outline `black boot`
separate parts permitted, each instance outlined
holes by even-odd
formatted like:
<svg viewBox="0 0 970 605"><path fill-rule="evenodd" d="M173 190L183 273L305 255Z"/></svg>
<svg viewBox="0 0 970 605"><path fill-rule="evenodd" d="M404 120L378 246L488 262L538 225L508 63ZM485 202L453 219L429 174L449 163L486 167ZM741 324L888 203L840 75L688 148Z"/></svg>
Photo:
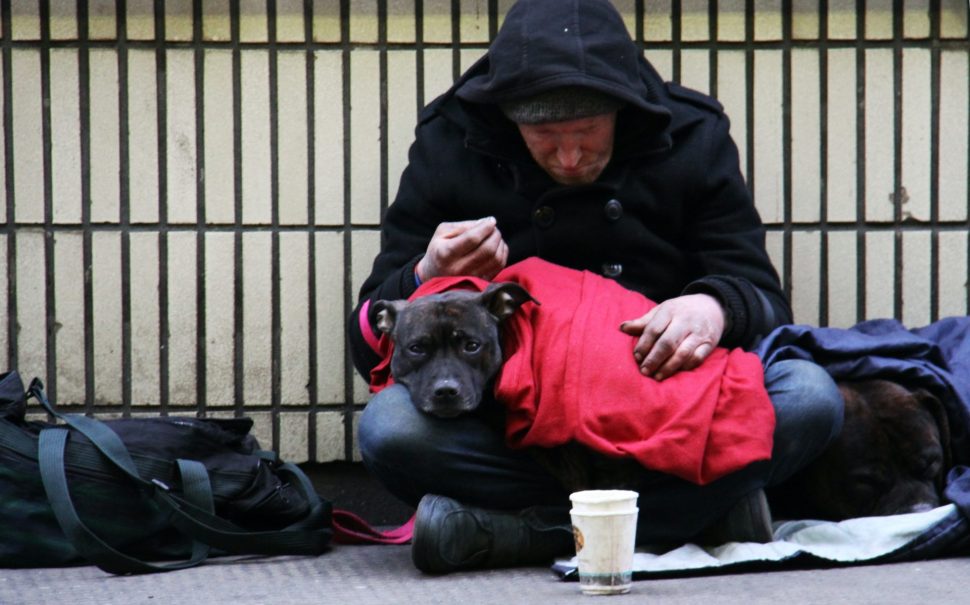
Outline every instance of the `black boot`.
<svg viewBox="0 0 970 605"><path fill-rule="evenodd" d="M450 498L430 494L423 497L417 508L412 544L412 561L418 569L427 573L445 573L464 569L505 567L550 562L556 557L574 554L574 544L568 508L544 507L533 507L520 511L495 511L465 506Z"/></svg>
<svg viewBox="0 0 970 605"><path fill-rule="evenodd" d="M729 542L744 542L767 543L773 541L773 534L771 514L764 490L760 489L748 494L739 501L721 518L697 537L697 542L703 545L720 545Z"/></svg>

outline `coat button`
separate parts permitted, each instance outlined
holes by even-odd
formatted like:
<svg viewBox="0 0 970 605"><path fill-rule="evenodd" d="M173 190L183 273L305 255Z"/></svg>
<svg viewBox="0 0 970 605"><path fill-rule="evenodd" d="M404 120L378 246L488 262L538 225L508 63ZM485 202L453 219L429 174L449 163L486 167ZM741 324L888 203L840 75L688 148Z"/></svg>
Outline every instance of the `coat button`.
<svg viewBox="0 0 970 605"><path fill-rule="evenodd" d="M623 271L623 265L620 263L604 263L602 266L602 271L603 275L610 278L614 278L620 276Z"/></svg>
<svg viewBox="0 0 970 605"><path fill-rule="evenodd" d="M533 219L536 225L541 228L547 228L551 227L555 220L555 212L553 208L548 206L542 206L534 210L533 215Z"/></svg>
<svg viewBox="0 0 970 605"><path fill-rule="evenodd" d="M623 206L617 199L611 199L605 204L604 209L605 214L608 220L614 222L620 219L623 213Z"/></svg>

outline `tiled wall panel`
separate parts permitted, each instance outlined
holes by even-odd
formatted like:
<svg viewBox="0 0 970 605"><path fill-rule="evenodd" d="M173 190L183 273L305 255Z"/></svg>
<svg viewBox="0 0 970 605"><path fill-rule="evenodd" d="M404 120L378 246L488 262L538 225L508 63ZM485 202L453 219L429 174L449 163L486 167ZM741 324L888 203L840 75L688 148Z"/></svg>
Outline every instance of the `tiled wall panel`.
<svg viewBox="0 0 970 605"><path fill-rule="evenodd" d="M209 406L229 407L233 405L236 374L234 370L236 349L235 330L235 301L236 285L234 277L237 265L235 257L235 237L232 233L216 232L205 235L204 252L205 257L204 302L205 322L204 326L205 348L205 401Z"/></svg>
<svg viewBox="0 0 970 605"><path fill-rule="evenodd" d="M54 49L50 54L50 133L51 145L50 156L51 200L55 222L81 223L81 156L78 63L77 51L67 49ZM35 170L44 164L38 164L34 169L33 174L28 176L27 169L22 174L25 179L43 181L35 178L41 174ZM44 209L42 203L37 210Z"/></svg>
<svg viewBox="0 0 970 605"><path fill-rule="evenodd" d="M279 297L278 306L281 316L279 330L280 340L278 357L280 361L280 400L290 404L305 405L309 404L308 387L311 381L309 366L309 309L313 308L309 290L308 260L309 256L307 233L285 232L279 236Z"/></svg>
<svg viewBox="0 0 970 605"><path fill-rule="evenodd" d="M970 118L970 94L968 60L970 53L955 51L941 53L940 65L939 120L942 136L938 137L939 151L937 159L940 219L954 221L965 221L968 217L968 185L970 178L968 157L970 153Z"/></svg>
<svg viewBox="0 0 970 605"><path fill-rule="evenodd" d="M305 53L284 52L277 54L277 165L279 188L279 223L290 225L306 225L308 218L308 188L309 184L307 87L306 58Z"/></svg>
<svg viewBox="0 0 970 605"><path fill-rule="evenodd" d="M274 374L273 370L272 347L274 326L272 309L275 302L273 294L273 255L272 236L266 232L254 232L243 234L241 261L244 267L242 289L243 310L242 327L243 366L245 370L242 383L244 402L261 405L272 404Z"/></svg>
<svg viewBox="0 0 970 605"><path fill-rule="evenodd" d="M44 379L59 404L107 416L160 412L254 417L258 439L294 461L360 459L354 428L370 393L348 361L344 323L379 246L379 221L396 194L419 108L446 90L458 74L482 56L512 0L88 0L84 3L0 0L2 51L0 221L0 362ZM968 312L970 47L966 1L724 0L614 0L628 27L663 76L717 96L729 114L742 168L766 225L768 250L791 296L796 322L846 327L868 318L893 317L913 326Z"/></svg>
<svg viewBox="0 0 970 605"><path fill-rule="evenodd" d="M4 135L11 140L13 156L6 161L12 163L14 200L8 199L8 204L13 202L13 219L19 223L39 223L43 221L45 205L44 180L47 176L46 172L43 147L44 140L41 63L40 52L31 48L11 50L11 70L8 75L12 91L11 115L12 129Z"/></svg>
<svg viewBox="0 0 970 605"><path fill-rule="evenodd" d="M127 137L128 206L131 222L154 224L159 218L159 184L165 176L159 174L159 140L157 82L157 65L155 53L147 50L135 49L127 53L127 108L126 117Z"/></svg>
<svg viewBox="0 0 970 605"><path fill-rule="evenodd" d="M212 49L205 52L203 63L203 86L201 99L204 129L204 146L202 151L204 166L203 190L205 218L207 222L229 224L235 220L235 186L234 153L237 148L233 113L226 109L234 104L233 80L233 59L230 50Z"/></svg>
<svg viewBox="0 0 970 605"><path fill-rule="evenodd" d="M196 162L197 153L195 80L193 52L179 49L166 52L166 66L165 82L166 90L164 101L166 130L164 138L166 153L165 159L166 195L165 206L168 221L172 223L194 223L197 217Z"/></svg>
<svg viewBox="0 0 970 605"><path fill-rule="evenodd" d="M93 349L93 371L96 396L101 404L118 405L122 400L122 374L118 370L121 366L122 355L123 317L121 309L121 271L120 234L116 232L95 232L91 238L90 268L91 331L91 345ZM75 311L74 317L84 318L84 313L76 313L83 308Z"/></svg>
<svg viewBox="0 0 970 605"><path fill-rule="evenodd" d="M54 237L54 260L55 279L53 285L53 309L57 328L55 346L57 365L56 379L52 384L58 402L75 404L84 403L86 395L86 382L85 297L83 239L81 233L61 232Z"/></svg>
<svg viewBox="0 0 970 605"><path fill-rule="evenodd" d="M781 51L767 50L756 52L754 59L754 123L748 126L753 128L754 159L752 187L755 193L755 202L763 220L769 223L777 223L784 220L784 128L782 63L783 59Z"/></svg>
<svg viewBox="0 0 970 605"><path fill-rule="evenodd" d="M821 209L820 199L822 182L821 177L821 99L819 54L811 50L797 50L792 53L791 114L791 202L793 219L799 222L814 223L820 221Z"/></svg>
<svg viewBox="0 0 970 605"><path fill-rule="evenodd" d="M316 376L317 403L333 405L342 403L346 395L345 386L346 357L345 352L345 319L342 312L344 295L342 284L345 270L344 237L338 233L320 233L315 236L314 249L315 267L316 341L317 345Z"/></svg>
<svg viewBox="0 0 970 605"><path fill-rule="evenodd" d="M243 222L255 224L269 224L272 220L272 182L270 169L272 162L270 143L271 127L269 75L269 53L258 50L248 50L240 55L240 114L246 118L241 121L241 144L242 200Z"/></svg>
<svg viewBox="0 0 970 605"><path fill-rule="evenodd" d="M857 99L858 69L855 50L840 49L828 52L827 75L826 114L827 120L824 133L827 143L824 167L826 171L826 192L825 209L829 221L848 222L855 221L857 217L859 174L857 122L858 118Z"/></svg>
<svg viewBox="0 0 970 605"><path fill-rule="evenodd" d="M895 190L895 165L896 157L895 138L896 134L894 77L894 63L892 50L880 49L865 52L865 136L863 140L865 152L865 218L871 221L893 221L898 201Z"/></svg>
<svg viewBox="0 0 970 605"><path fill-rule="evenodd" d="M161 280L159 272L160 261L159 238L158 233L146 232L134 232L130 238L130 260L131 272L127 275L130 300L130 360L131 390L130 405L156 407L161 405L161 373L162 343L160 331L160 320L162 313L159 291Z"/></svg>
<svg viewBox="0 0 970 605"><path fill-rule="evenodd" d="M197 365L196 348L199 313L197 298L199 283L198 260L195 234L186 230L167 234L165 245L167 253L164 273L161 278L166 282L165 297L162 301L166 331L163 336L167 345L163 352L167 362L168 377L166 384L169 404L175 406L192 406L198 399L196 389L199 374Z"/></svg>
<svg viewBox="0 0 970 605"><path fill-rule="evenodd" d="M117 53L109 49L97 49L91 51L89 84L96 83L88 87L90 98L89 124L90 134L89 175L90 179L91 221L97 223L111 223L120 221L120 156L119 141L120 131L119 108L119 86Z"/></svg>
<svg viewBox="0 0 970 605"><path fill-rule="evenodd" d="M344 222L345 204L345 123L342 69L342 53L328 50L315 53L313 81L314 85L314 159L315 209L316 222L320 225L340 225Z"/></svg>

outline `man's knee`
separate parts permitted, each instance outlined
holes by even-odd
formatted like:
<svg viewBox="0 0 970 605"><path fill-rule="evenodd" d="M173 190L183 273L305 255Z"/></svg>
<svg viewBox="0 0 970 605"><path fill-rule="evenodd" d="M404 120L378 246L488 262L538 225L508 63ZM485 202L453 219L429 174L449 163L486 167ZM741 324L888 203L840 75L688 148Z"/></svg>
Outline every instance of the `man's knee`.
<svg viewBox="0 0 970 605"><path fill-rule="evenodd" d="M392 461L402 456L413 456L423 440L418 427L421 421L420 414L412 404L407 389L399 385L393 385L380 392L369 401L362 414L358 426L358 441L362 457L366 463Z"/></svg>
<svg viewBox="0 0 970 605"><path fill-rule="evenodd" d="M841 430L844 412L844 402L833 378L821 367L813 362L802 360L784 360L771 365L766 371L766 384L780 423L792 418L804 429L811 430L820 438L828 442L835 438Z"/></svg>
<svg viewBox="0 0 970 605"><path fill-rule="evenodd" d="M843 399L833 379L823 368L812 362L803 360L787 360L774 363L765 370L766 385L776 412L775 445L773 451L773 483L782 480L807 464L824 450L841 432L844 413Z"/></svg>

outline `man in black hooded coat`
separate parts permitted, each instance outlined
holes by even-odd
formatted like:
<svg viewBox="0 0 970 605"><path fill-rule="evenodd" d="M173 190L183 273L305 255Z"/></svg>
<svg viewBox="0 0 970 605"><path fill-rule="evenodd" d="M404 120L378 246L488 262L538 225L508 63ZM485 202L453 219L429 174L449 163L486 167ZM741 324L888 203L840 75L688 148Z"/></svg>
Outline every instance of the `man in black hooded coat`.
<svg viewBox="0 0 970 605"><path fill-rule="evenodd" d="M639 337L632 353L645 376L660 380L701 364L715 346L751 348L772 329L791 320L791 310L764 247L764 229L742 177L727 118L716 99L662 80L632 41L619 14L607 0L521 0L512 7L490 49L453 87L422 110L397 197L383 218L381 248L347 327L355 366L365 377L380 360L374 348L374 318L368 313L374 300L408 298L422 281L438 276L471 275L489 279L507 265L534 256L565 266L599 273L660 303L652 312L624 323L622 330ZM394 495L418 508L412 556L417 567L428 572L534 563L570 550L568 493L526 453L504 446L499 405L488 399L477 413L444 420L417 412L402 386L392 386L371 399L360 421L360 448L366 465ZM772 461L758 463L704 487L645 469L640 487L638 543L674 543L706 535L739 540L770 540L770 518L761 488L781 482L817 455L841 428L842 401L829 375L809 362L789 360L765 369L765 381L778 417Z"/></svg>

